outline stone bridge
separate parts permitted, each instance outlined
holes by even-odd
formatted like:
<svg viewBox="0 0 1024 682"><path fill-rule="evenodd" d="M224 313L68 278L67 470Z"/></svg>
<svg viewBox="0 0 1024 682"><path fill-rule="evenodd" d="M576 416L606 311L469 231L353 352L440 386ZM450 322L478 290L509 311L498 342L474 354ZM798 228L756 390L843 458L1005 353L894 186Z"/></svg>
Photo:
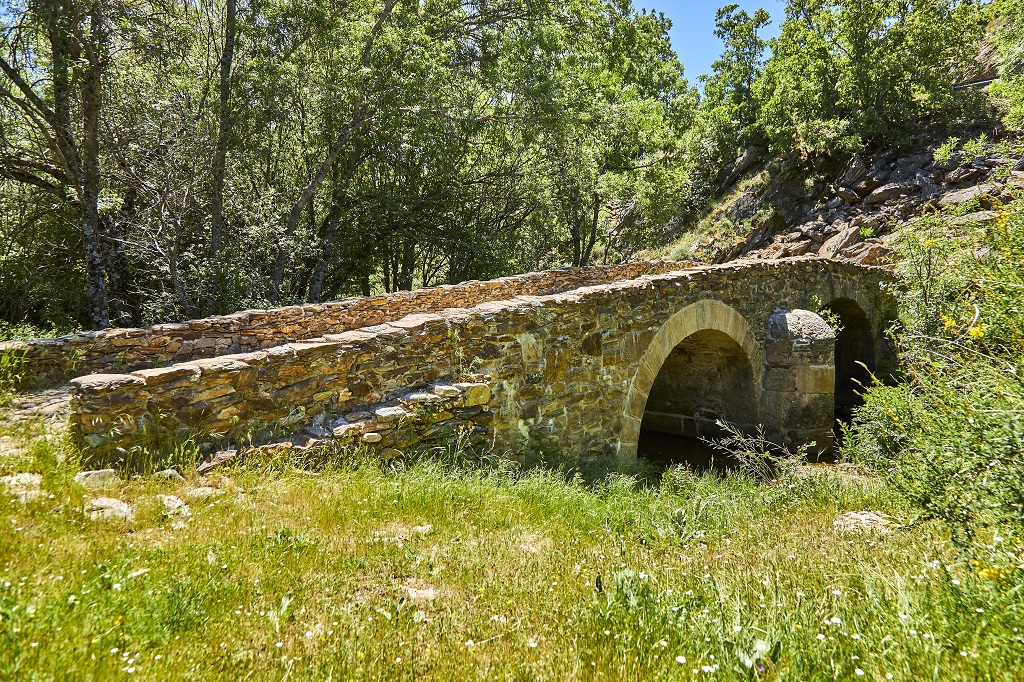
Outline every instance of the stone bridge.
<svg viewBox="0 0 1024 682"><path fill-rule="evenodd" d="M126 458L139 446L157 447L190 436L215 448L286 439L299 448L339 443L377 449L385 456L438 444L459 434L486 451L517 457L532 453L635 456L642 430L690 437L715 434L719 418L749 429L762 424L773 439L791 446L813 442L828 450L835 418L846 416L857 400L856 389L872 369L884 373L892 358L884 335L893 309L888 270L814 258L705 266L666 262L632 269L569 269L500 280L351 300L343 304L378 311L372 325L353 328L358 321L324 323L324 306L290 320L287 335L301 340L210 358L169 358L169 364L123 373L90 374L73 380L72 422L88 459L99 464ZM150 338L164 327L131 331L151 345L182 344L172 328L160 344ZM838 336L814 310L831 312L842 324ZM414 314L388 301L416 299L422 304ZM518 282L511 298L499 298L512 280ZM223 317L197 324L214 330ZM261 321L275 311L256 311Z"/></svg>

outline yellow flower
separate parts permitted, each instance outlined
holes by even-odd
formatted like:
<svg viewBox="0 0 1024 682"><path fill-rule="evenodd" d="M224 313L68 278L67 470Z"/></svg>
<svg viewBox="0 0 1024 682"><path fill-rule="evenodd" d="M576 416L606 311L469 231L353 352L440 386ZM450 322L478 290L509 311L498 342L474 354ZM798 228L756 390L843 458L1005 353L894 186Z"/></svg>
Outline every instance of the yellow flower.
<svg viewBox="0 0 1024 682"><path fill-rule="evenodd" d="M984 338L986 331L986 325L975 325L968 330L968 334L971 338L975 339L979 339Z"/></svg>
<svg viewBox="0 0 1024 682"><path fill-rule="evenodd" d="M933 248L937 247L938 243L936 239L931 238L924 240L923 245L926 248Z"/></svg>
<svg viewBox="0 0 1024 682"><path fill-rule="evenodd" d="M999 578L1001 573L1000 569L996 567L989 567L978 570L978 574L979 576L985 579L991 580L995 580Z"/></svg>
<svg viewBox="0 0 1024 682"><path fill-rule="evenodd" d="M940 314L940 319L942 320L944 328L947 330L952 330L957 326L957 322L953 318L946 314Z"/></svg>

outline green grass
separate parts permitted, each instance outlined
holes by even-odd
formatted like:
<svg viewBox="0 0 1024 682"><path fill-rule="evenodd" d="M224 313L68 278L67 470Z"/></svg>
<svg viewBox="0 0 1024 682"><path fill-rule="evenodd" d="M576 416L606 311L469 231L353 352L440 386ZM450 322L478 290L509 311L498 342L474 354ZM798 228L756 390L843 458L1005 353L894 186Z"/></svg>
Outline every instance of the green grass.
<svg viewBox="0 0 1024 682"><path fill-rule="evenodd" d="M71 481L76 469L72 450L24 426L13 435L27 447L20 460L0 460L0 473L37 470L47 494L25 505L4 496L0 504L0 679L34 680L183 679L438 679L505 680L792 679L874 679L1016 679L1021 646L1020 572L989 580L953 549L938 524L900 526L886 534L842 534L831 526L842 511L872 509L906 519L909 510L876 480L824 469L765 486L739 476L696 475L677 468L661 474L630 463L634 475L584 476L496 461L472 464L429 459L387 466L357 459L312 471L293 468L287 460L256 463L180 484L139 477L108 493L135 506L134 522L104 524L83 516L84 492ZM226 492L205 501L187 499L193 514L184 525L164 516L154 496L212 484Z"/></svg>

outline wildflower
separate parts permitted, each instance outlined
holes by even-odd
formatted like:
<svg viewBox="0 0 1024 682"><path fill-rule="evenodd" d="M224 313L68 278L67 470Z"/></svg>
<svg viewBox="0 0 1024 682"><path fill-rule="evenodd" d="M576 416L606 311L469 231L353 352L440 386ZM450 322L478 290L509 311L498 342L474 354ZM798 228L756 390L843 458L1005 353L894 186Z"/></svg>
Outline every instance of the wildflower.
<svg viewBox="0 0 1024 682"><path fill-rule="evenodd" d="M823 633L819 633L816 638L820 641L824 641L826 638L826 637Z"/></svg>
<svg viewBox="0 0 1024 682"><path fill-rule="evenodd" d="M733 628L734 632L741 632L743 628L739 625L734 625Z"/></svg>
<svg viewBox="0 0 1024 682"><path fill-rule="evenodd" d="M675 661L679 664L685 664L687 660L684 656L680 655L675 658Z"/></svg>
<svg viewBox="0 0 1024 682"><path fill-rule="evenodd" d="M856 676L864 676L865 674L863 670L859 668L856 668L854 672Z"/></svg>
<svg viewBox="0 0 1024 682"><path fill-rule="evenodd" d="M947 331L953 329L957 326L957 322L953 318L946 314L941 314L940 318L943 324L943 326Z"/></svg>
<svg viewBox="0 0 1024 682"><path fill-rule="evenodd" d="M978 575L983 578L990 580L997 580L1000 576L1000 569L996 567L989 567L978 570Z"/></svg>
<svg viewBox="0 0 1024 682"><path fill-rule="evenodd" d="M987 326L979 324L971 327L968 331L969 336L974 339L981 339L985 337Z"/></svg>

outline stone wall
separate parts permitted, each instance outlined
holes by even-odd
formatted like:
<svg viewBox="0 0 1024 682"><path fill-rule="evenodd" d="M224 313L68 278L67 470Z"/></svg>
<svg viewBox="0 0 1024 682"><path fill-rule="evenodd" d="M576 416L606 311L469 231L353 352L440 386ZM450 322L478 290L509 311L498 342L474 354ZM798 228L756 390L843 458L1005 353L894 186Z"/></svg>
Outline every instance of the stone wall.
<svg viewBox="0 0 1024 682"><path fill-rule="evenodd" d="M757 401L763 412L769 321L779 309L807 308L840 299L856 301L874 323L879 340L890 303L884 286L892 279L888 271L811 258L777 262L735 263L695 268L541 296L528 296L409 316L379 325L257 351L120 374L93 375L73 380L72 424L89 457L98 461L117 456L115 450L145 443L148 425L157 422L163 432L197 434L210 441L226 441L261 429L296 430L331 423L343 428L353 413L378 413L365 408L390 403L399 406L410 391L437 384L452 385L484 375L490 394L485 416L471 427L485 429L491 449L501 454L559 450L571 454L634 454L647 396L666 357L684 338L701 329L715 329L735 339L751 362ZM800 375L796 380L806 383L817 379Z"/></svg>
<svg viewBox="0 0 1024 682"><path fill-rule="evenodd" d="M355 297L331 303L298 305L269 310L247 310L228 315L142 328L119 328L23 342L0 342L0 352L24 353L26 375L39 386L90 373L132 371L202 358L241 353L379 324L417 313L469 307L488 301L509 299L522 295L551 294L587 286L677 270L690 264L670 261L654 261L616 265L557 269L484 281L474 281L369 297Z"/></svg>

